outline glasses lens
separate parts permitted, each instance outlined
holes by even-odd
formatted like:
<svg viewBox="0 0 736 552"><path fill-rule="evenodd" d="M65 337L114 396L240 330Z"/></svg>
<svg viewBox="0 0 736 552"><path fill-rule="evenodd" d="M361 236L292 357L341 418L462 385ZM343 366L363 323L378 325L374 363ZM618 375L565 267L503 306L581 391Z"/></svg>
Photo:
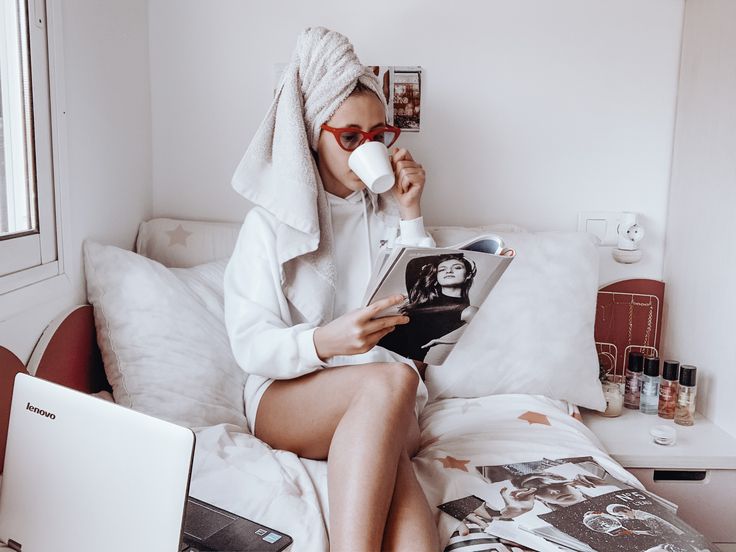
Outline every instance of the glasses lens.
<svg viewBox="0 0 736 552"><path fill-rule="evenodd" d="M392 145L395 140L396 140L397 136L396 132L392 131L393 130L386 129L375 137L374 139L381 142L388 147L388 146Z"/></svg>
<svg viewBox="0 0 736 552"><path fill-rule="evenodd" d="M362 140L362 135L357 132L342 132L340 135L340 142L342 147L350 151L356 149L360 144Z"/></svg>

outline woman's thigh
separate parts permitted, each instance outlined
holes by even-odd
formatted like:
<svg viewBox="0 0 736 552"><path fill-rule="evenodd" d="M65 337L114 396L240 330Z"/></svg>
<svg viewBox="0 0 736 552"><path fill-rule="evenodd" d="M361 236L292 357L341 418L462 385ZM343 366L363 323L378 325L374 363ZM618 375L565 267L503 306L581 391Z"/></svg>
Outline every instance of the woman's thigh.
<svg viewBox="0 0 736 552"><path fill-rule="evenodd" d="M255 433L257 437L275 448L294 452L302 457L326 460L332 438L340 421L359 393L371 387L377 393L393 394L395 399L409 403L413 410L418 376L411 367L398 363L378 363L346 366L321 370L294 379L274 381L263 394L258 407ZM416 451L419 439L419 431L416 419L413 415L407 436L407 449L411 455Z"/></svg>

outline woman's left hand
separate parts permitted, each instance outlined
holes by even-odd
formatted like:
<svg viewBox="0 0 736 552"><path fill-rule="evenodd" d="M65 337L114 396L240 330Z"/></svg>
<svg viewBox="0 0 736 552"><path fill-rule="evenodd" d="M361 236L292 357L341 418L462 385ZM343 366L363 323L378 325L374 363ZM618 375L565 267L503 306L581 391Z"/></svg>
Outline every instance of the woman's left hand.
<svg viewBox="0 0 736 552"><path fill-rule="evenodd" d="M411 220L421 216L420 201L425 182L425 172L422 166L414 161L408 150L403 148L393 148L391 159L392 166L395 174L396 183L392 190L394 195L398 202L402 219Z"/></svg>

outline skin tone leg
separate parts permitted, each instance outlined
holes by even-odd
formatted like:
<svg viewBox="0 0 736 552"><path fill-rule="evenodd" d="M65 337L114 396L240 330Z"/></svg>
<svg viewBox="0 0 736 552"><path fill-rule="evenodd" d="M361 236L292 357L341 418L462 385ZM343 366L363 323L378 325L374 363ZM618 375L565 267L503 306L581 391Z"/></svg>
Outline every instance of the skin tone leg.
<svg viewBox="0 0 736 552"><path fill-rule="evenodd" d="M415 475L409 455L404 451L399 459L394 493L385 529L382 550L402 551L413 550L439 550L438 536L435 521L430 507Z"/></svg>
<svg viewBox="0 0 736 552"><path fill-rule="evenodd" d="M259 403L255 435L275 448L292 451L305 458L327 459L330 509L330 542L332 551L438 550L436 527L426 500L411 467L409 456L417 447L419 429L413 412L418 376L408 366L397 363L378 363L327 369L292 380L275 381L267 390Z"/></svg>

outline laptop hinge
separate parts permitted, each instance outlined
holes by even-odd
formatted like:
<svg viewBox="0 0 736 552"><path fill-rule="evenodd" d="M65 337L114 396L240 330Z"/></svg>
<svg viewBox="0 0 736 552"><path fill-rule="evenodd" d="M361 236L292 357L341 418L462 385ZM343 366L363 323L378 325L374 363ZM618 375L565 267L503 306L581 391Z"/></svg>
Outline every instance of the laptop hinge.
<svg viewBox="0 0 736 552"><path fill-rule="evenodd" d="M7 542L8 547L16 551L16 552L20 552L22 548L21 544L11 539L8 539L8 544Z"/></svg>

